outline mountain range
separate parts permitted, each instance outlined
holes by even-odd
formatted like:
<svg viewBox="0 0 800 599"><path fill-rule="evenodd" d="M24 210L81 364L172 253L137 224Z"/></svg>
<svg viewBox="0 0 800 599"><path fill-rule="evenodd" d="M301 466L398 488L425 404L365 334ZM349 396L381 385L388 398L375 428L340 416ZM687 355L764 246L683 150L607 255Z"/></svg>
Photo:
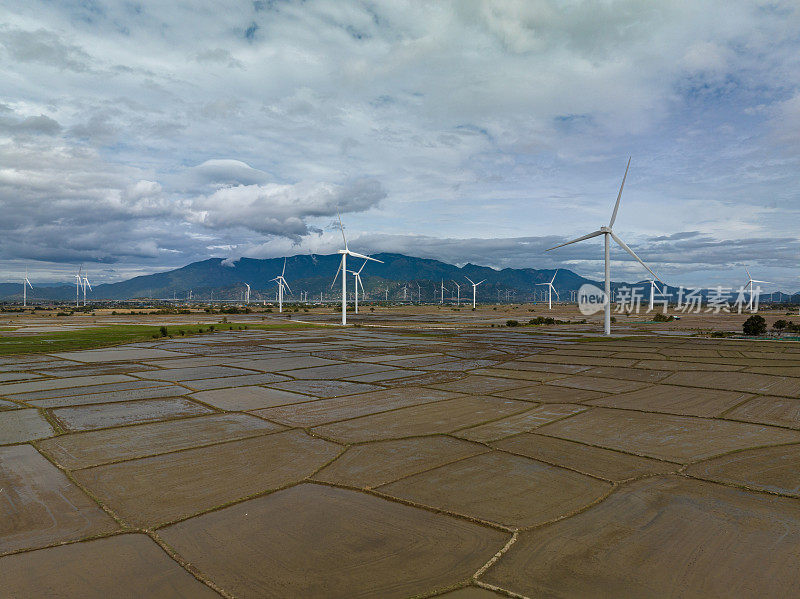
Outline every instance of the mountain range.
<svg viewBox="0 0 800 599"><path fill-rule="evenodd" d="M213 258L193 263L170 271L135 277L121 282L97 285L87 296L90 300L127 300L141 298L186 299L190 291L194 300L216 299L221 300L237 300L243 298L244 282L252 286L251 300L274 299L275 283L269 281L282 272L285 259L287 280L293 293L288 296L289 300L298 299L301 291L308 292L309 301L319 298L321 292L326 300L340 295L340 283L330 287L340 262L339 254L321 255L303 255L266 259L241 258L235 261ZM555 273L554 269L508 268L500 270L469 263L461 267L435 260L392 253L382 253L372 256L384 263L370 262L363 270L362 277L364 288L371 299L384 299L388 295L389 299L416 299L421 289L422 301L433 301L441 298L440 285L444 281L446 299L456 295L455 281L461 285L461 299L471 298L472 290L466 276L476 282L486 280L478 289L478 300L483 301L502 299L516 301L529 300L547 288L536 284L549 282ZM75 296L75 285L37 286L34 280L35 289L27 291L29 300L72 300ZM559 269L554 284L563 299L569 299L569 292L588 282L601 287L603 283L585 278L568 269ZM22 290L20 283L1 283L0 288L0 301L21 301ZM649 294L649 282L639 281L635 283L613 282L612 288L628 285L639 288ZM364 261L349 259L348 270L358 270ZM348 275L348 288L352 290L353 276Z"/></svg>

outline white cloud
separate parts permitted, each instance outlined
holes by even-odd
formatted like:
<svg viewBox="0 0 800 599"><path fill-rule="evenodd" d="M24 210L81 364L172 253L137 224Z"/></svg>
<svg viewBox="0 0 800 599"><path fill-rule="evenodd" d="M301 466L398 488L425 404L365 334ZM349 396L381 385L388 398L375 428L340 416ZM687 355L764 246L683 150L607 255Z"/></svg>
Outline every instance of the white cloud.
<svg viewBox="0 0 800 599"><path fill-rule="evenodd" d="M364 178L344 185L313 183L301 183L293 185L268 184L264 185L242 185L220 188L210 195L197 198L191 202L192 220L210 228L228 229L233 228L248 229L259 233L282 236L297 240L311 232L306 221L308 217L332 216L339 212L358 212L367 210L378 204L386 195L378 181Z"/></svg>

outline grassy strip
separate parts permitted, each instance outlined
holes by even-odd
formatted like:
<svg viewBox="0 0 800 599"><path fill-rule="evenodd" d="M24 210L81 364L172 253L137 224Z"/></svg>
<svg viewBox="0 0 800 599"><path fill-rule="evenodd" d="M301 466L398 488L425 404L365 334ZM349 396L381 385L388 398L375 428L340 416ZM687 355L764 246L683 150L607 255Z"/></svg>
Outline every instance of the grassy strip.
<svg viewBox="0 0 800 599"><path fill-rule="evenodd" d="M216 323L212 325L173 325L165 327L154 325L124 325L102 326L83 329L21 336L0 336L0 355L48 353L93 349L143 341L150 341L172 337L179 338L208 333L213 325L213 331L243 330L287 330L313 327L314 325L294 323L258 324Z"/></svg>

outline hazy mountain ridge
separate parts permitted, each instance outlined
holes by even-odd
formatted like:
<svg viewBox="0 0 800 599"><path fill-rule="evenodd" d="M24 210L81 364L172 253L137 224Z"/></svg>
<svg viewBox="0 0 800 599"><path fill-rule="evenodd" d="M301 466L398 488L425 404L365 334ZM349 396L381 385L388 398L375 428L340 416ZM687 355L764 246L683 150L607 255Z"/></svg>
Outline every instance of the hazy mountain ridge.
<svg viewBox="0 0 800 599"><path fill-rule="evenodd" d="M497 299L499 290L504 301L506 289L516 294L514 298L509 292L509 299L530 299L534 292L546 290L546 286L535 285L551 281L555 269L507 268L499 270L469 263L460 267L433 259L413 257L394 253L374 254L383 264L371 262L362 271L362 280L367 293L384 299L387 286L390 299L403 298L403 285L408 286L407 298L417 297L419 284L422 288L422 300L429 301L440 298L439 286L444 279L446 299L456 294L453 280L462 285L461 298L471 298L471 287L465 276L475 281L486 280L478 289L478 298L484 301ZM174 270L136 277L116 283L96 285L87 297L93 300L121 300L146 297L185 299L191 289L194 300L210 299L212 292L215 299L241 299L245 282L252 286L251 301L274 298L275 283L269 281L281 273L285 261L283 257L267 259L242 258L234 262L216 258L195 262ZM340 282L330 288L341 258L338 254L322 255L305 254L286 257L286 278L293 292L287 299L298 299L301 291L308 291L310 301L322 293L327 297L339 293ZM28 291L28 297L33 301L45 299L70 300L75 298L75 285L38 286L33 280L35 289ZM554 285L564 300L569 299L568 292L588 282L602 287L601 282L585 278L568 269L559 269ZM21 300L22 291L20 283L2 283L0 287L0 301ZM347 264L348 270L359 270L364 261L350 258ZM640 281L631 285L649 291L649 284ZM352 291L353 277L348 274L348 289ZM614 281L613 288L630 284Z"/></svg>

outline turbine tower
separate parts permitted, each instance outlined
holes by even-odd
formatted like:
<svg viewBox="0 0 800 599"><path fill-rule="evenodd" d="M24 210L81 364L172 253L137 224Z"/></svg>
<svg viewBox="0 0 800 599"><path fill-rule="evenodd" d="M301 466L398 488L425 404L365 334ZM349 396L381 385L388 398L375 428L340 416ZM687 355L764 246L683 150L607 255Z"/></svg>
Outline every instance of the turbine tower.
<svg viewBox="0 0 800 599"><path fill-rule="evenodd" d="M753 283L771 283L768 281L754 280L751 276L747 267L745 267L748 277L748 281L745 287L749 287L749 296L748 309L752 311L754 303L753 302Z"/></svg>
<svg viewBox="0 0 800 599"><path fill-rule="evenodd" d="M485 279L480 281L477 283L473 282L472 280L465 276L466 279L472 284L473 288L473 309L476 308L476 292L477 286L486 281L485 280Z"/></svg>
<svg viewBox="0 0 800 599"><path fill-rule="evenodd" d="M245 302L248 306L250 302L251 287L248 283L244 283L246 287L245 296Z"/></svg>
<svg viewBox="0 0 800 599"><path fill-rule="evenodd" d="M340 228L342 234L344 245L344 249L337 250L341 257L341 262L331 286L333 288L339 273L342 272L342 326L346 325L346 308L347 304L346 287L346 272L347 274L346 261L348 255L357 258L361 258L367 261L373 261L383 263L382 261L349 250L341 219L340 214L337 212Z"/></svg>
<svg viewBox="0 0 800 599"><path fill-rule="evenodd" d="M33 287L28 278L28 269L26 268L25 276L22 283L23 289L23 307L27 307L27 295L26 297L27 285L33 290Z"/></svg>
<svg viewBox="0 0 800 599"><path fill-rule="evenodd" d="M279 313L282 312L282 307L284 291L284 286L291 292L290 288L284 277L285 273L286 263L286 259L285 257L282 273L270 281L271 282L275 281L278 285L277 300L279 304Z"/></svg>
<svg viewBox="0 0 800 599"><path fill-rule="evenodd" d="M553 277L550 282L542 283L538 283L535 285L545 285L549 288L547 289L548 295L548 309L551 310L552 308L552 292L555 291L558 300L560 300L560 297L558 293L553 284L558 272L561 269L556 269L555 273Z"/></svg>
<svg viewBox="0 0 800 599"><path fill-rule="evenodd" d="M443 305L445 288L444 289L443 280L442 278L441 284L441 288L440 305Z"/></svg>
<svg viewBox="0 0 800 599"><path fill-rule="evenodd" d="M619 209L622 194L630 162L629 158L613 212L608 226L602 226L598 230L575 239L548 249L549 251L588 239L604 235L604 263L605 267L604 286L605 295L604 300L604 335L610 335L611 303L610 272L610 244L611 238L635 259L657 280L663 283L647 265L612 231Z"/></svg>

